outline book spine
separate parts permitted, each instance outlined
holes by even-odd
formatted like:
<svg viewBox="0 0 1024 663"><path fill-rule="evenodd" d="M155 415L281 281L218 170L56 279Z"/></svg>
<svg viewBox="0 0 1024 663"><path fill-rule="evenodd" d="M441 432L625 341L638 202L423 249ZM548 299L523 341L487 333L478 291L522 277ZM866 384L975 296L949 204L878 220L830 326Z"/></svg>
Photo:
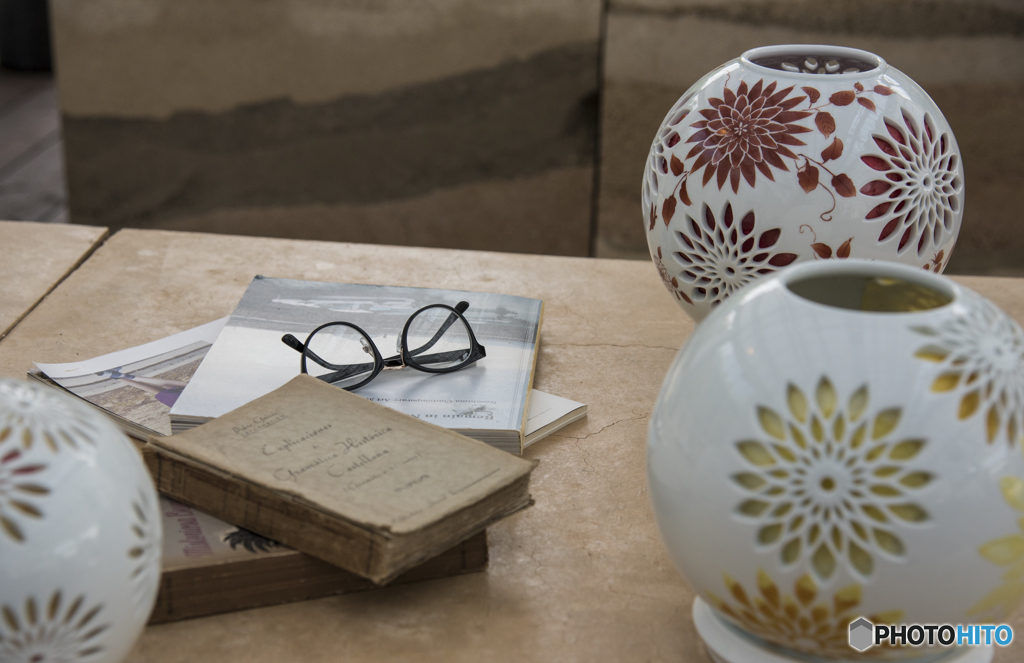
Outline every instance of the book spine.
<svg viewBox="0 0 1024 663"><path fill-rule="evenodd" d="M222 475L157 450L151 444L143 448L143 457L152 476L158 492L243 528L247 529L378 583L383 583L394 575L386 550L384 537L343 520L282 497L279 493Z"/></svg>
<svg viewBox="0 0 1024 663"><path fill-rule="evenodd" d="M366 579L301 553L293 552L206 566L165 571L161 578L160 589L149 623L154 624L220 613L374 589L376 585ZM478 572L486 569L488 561L486 532L480 532L438 556L400 575L392 584L400 584Z"/></svg>

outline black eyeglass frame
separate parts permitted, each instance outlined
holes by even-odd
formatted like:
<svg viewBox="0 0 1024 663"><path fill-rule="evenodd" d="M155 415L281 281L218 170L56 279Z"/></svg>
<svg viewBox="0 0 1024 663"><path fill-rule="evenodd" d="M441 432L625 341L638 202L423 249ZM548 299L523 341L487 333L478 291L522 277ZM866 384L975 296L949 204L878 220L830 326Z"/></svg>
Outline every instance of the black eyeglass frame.
<svg viewBox="0 0 1024 663"><path fill-rule="evenodd" d="M334 372L314 377L332 384L352 375L362 372L368 368L372 368L370 374L359 383L341 388L351 391L366 385L385 370L393 370L408 367L427 373L442 374L460 370L486 357L485 347L479 343L469 323L463 315L469 306L468 302L461 301L454 307L443 304L434 304L423 307L414 312L405 323L401 336L398 355L383 358L372 338L363 329L352 323L336 321L323 324L311 331L304 344L291 334L284 335L281 340L288 346L301 353L300 369L303 374L308 374L306 358ZM346 326L358 332L369 344L373 357L373 364L336 365L326 361L308 348L310 340L320 331L331 326ZM418 362L424 360L441 361L456 358L466 353L466 350L451 351L429 355L421 355L436 343L457 319L462 321L468 333L470 345L466 359L456 365L442 368L435 368L422 365ZM441 308L450 311L449 317L426 344L410 351L408 347L408 333L412 322L420 313L433 308Z"/></svg>

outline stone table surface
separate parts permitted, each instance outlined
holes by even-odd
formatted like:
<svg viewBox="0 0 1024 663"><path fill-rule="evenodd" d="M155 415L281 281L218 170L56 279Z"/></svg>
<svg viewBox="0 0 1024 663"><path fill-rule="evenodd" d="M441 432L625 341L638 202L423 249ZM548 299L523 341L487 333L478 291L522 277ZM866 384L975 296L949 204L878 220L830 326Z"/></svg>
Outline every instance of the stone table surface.
<svg viewBox="0 0 1024 663"><path fill-rule="evenodd" d="M537 504L489 529L491 562L487 572L360 593L148 627L127 660L133 662L237 661L247 663L300 661L680 661L709 663L690 616L694 595L674 568L659 536L649 504L645 474L645 439L649 415L668 366L694 326L663 288L651 263L128 230L115 234L0 343L0 376L22 378L32 361L61 362L98 355L156 339L229 314L254 275L498 292L544 299L545 313L535 387L589 404L589 416L528 448L526 455L540 460L530 488ZM986 295L1019 321L1024 320L1024 280L968 277L956 279ZM1016 644L997 653L996 662L1019 660L1024 647ZM1018 611L1009 622L1024 634L1024 611Z"/></svg>
<svg viewBox="0 0 1024 663"><path fill-rule="evenodd" d="M86 257L107 236L107 228L10 221L0 221L0 338L4 337L39 301Z"/></svg>

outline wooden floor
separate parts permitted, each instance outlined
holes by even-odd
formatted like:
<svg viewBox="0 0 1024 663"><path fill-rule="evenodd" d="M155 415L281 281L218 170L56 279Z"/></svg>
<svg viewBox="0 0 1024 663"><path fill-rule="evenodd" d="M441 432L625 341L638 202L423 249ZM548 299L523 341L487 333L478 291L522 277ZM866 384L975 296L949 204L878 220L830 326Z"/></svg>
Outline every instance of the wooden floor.
<svg viewBox="0 0 1024 663"><path fill-rule="evenodd" d="M59 115L54 78L49 74L24 74L0 69L0 219L63 223L68 221L66 188Z"/></svg>

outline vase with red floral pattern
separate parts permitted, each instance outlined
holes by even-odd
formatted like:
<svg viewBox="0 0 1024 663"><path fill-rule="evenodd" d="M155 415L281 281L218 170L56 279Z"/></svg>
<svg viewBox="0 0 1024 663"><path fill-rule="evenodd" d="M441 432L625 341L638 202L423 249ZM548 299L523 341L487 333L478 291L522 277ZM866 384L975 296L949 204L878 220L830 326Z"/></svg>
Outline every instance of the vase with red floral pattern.
<svg viewBox="0 0 1024 663"><path fill-rule="evenodd" d="M693 86L672 106L653 142L642 184L642 205L650 252L665 285L688 315L699 321L733 292L753 280L800 261L860 258L897 262L939 273L944 269L956 241L963 213L964 177L958 146L948 123L927 93L905 74L888 65L882 58L862 50L824 45L791 45L756 48L710 73Z"/></svg>

